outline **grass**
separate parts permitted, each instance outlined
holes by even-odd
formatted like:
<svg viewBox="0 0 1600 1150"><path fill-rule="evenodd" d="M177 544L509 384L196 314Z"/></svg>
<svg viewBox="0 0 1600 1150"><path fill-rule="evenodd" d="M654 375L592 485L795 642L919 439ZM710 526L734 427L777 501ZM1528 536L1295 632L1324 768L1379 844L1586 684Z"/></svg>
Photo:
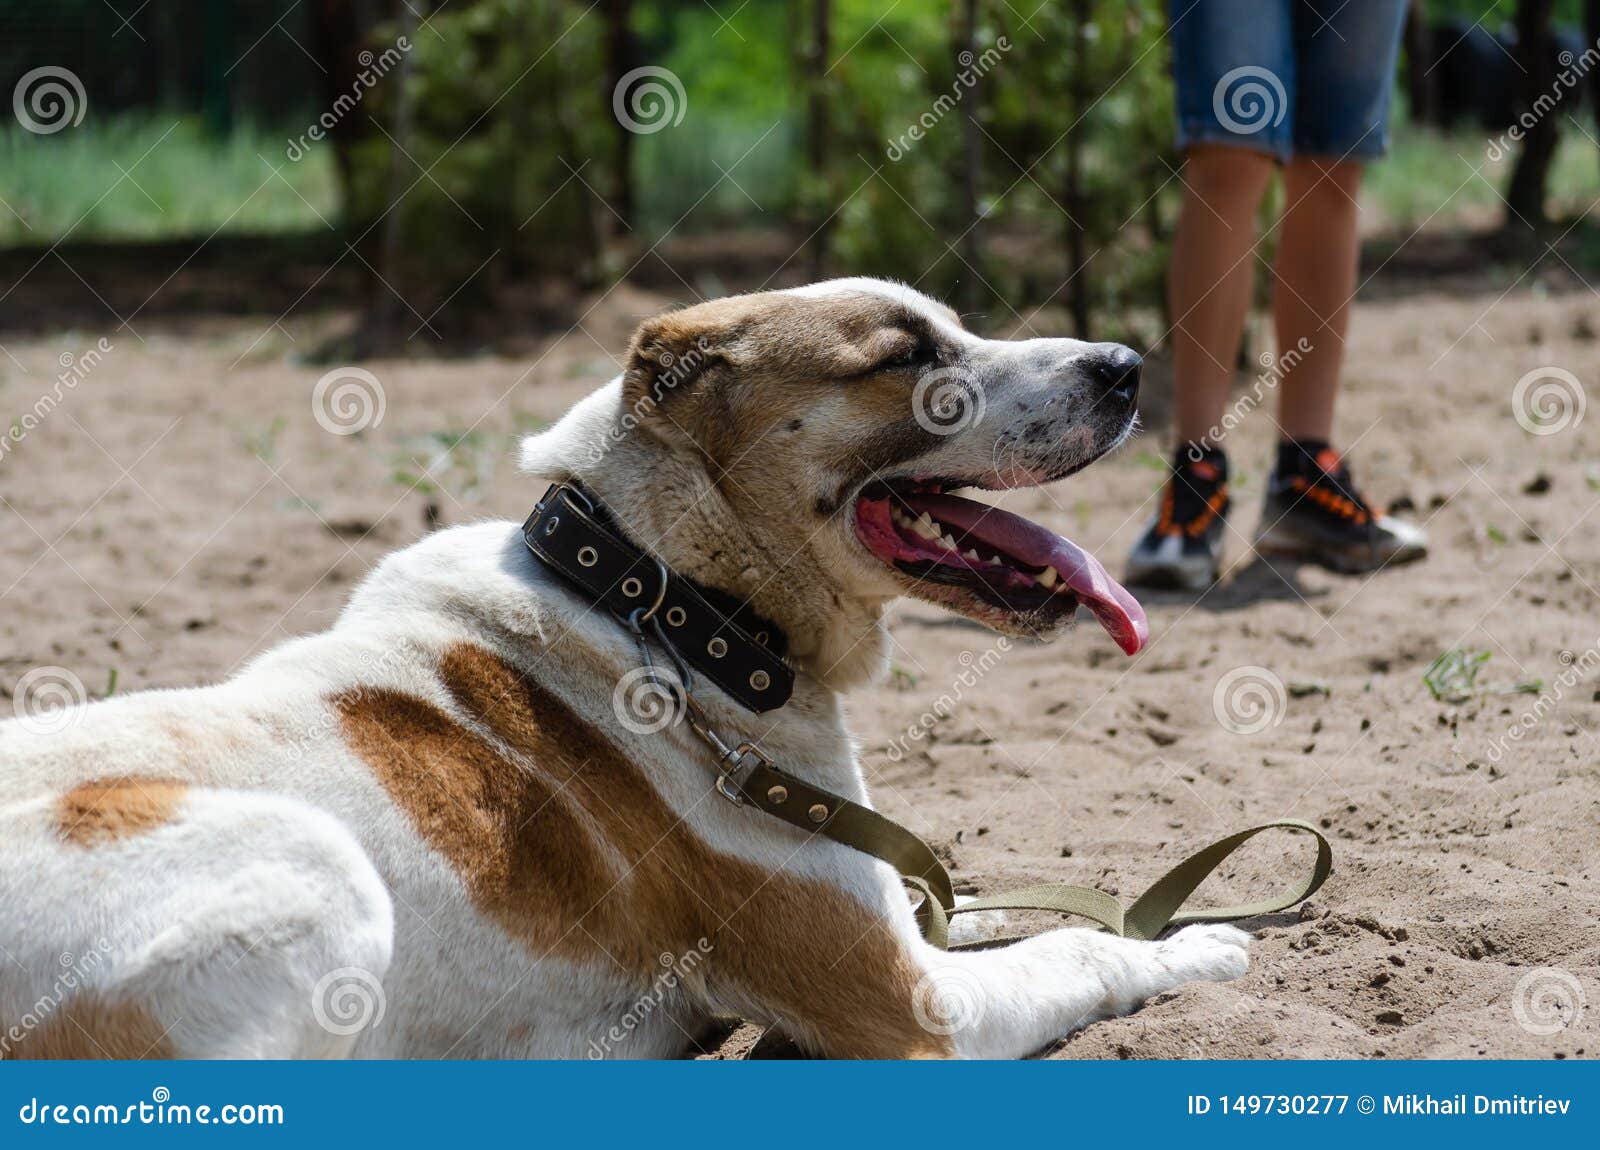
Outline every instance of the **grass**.
<svg viewBox="0 0 1600 1150"><path fill-rule="evenodd" d="M331 148L318 144L299 162L289 163L284 152L289 133L243 124L225 139L209 135L198 120L151 114L88 118L80 125L50 136L32 135L14 124L0 133L0 246L42 247L68 235L74 240L156 240L209 234L220 229L242 234L315 230L340 218L339 191ZM786 122L763 138L773 119L742 121L738 112L723 112L717 132L688 137L695 154L686 154L685 137L647 136L639 140L639 197L645 233L655 234L691 211L689 222L760 225L783 214L793 197L798 149ZM1437 228L1498 213L1515 155L1489 161L1491 134L1465 127L1445 133L1418 127L1401 115L1395 121L1392 152L1370 170L1364 189L1368 205L1387 223L1408 229L1426 222ZM1552 167L1550 189L1552 216L1584 210L1600 196L1600 150L1571 124L1565 124L1562 142ZM705 172L731 167L743 157L732 177L705 195Z"/></svg>
<svg viewBox="0 0 1600 1150"><path fill-rule="evenodd" d="M1516 156L1515 146L1497 161L1489 160L1490 145L1499 138L1479 128L1457 128L1446 132L1423 128L1397 116L1388 156L1372 166L1363 185L1366 202L1387 222L1403 228L1459 222L1463 217L1480 218L1486 211L1498 216L1505 208L1500 198L1508 185ZM1564 122L1561 143L1551 166L1547 194L1551 217L1581 212L1600 198L1600 149L1572 124Z"/></svg>
<svg viewBox="0 0 1600 1150"><path fill-rule="evenodd" d="M1543 686L1542 680L1519 681L1508 686L1494 687L1478 684L1478 675L1492 655L1488 650L1472 652L1452 648L1444 652L1435 659L1424 674L1424 682L1435 700L1453 704L1464 703L1478 696L1539 693Z"/></svg>
<svg viewBox="0 0 1600 1150"><path fill-rule="evenodd" d="M49 136L34 135L14 124L0 135L0 246L45 246L70 235L71 240L149 240L208 235L219 229L243 233L302 231L338 221L338 184L331 149L320 145L295 164L285 159L286 135L243 124L226 138L211 137L196 119L155 115L88 118L80 125Z"/></svg>

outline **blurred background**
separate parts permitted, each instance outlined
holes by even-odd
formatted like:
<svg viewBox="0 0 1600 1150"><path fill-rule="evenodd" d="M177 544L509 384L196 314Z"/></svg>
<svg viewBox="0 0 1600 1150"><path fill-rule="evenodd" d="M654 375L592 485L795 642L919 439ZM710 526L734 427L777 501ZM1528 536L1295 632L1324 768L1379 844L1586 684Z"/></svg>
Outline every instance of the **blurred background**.
<svg viewBox="0 0 1600 1150"><path fill-rule="evenodd" d="M1140 438L1066 483L995 497L1118 565L1157 506L1166 475L1163 279L1180 200L1164 3L1133 0L0 0L0 211L0 713L28 714L35 683L64 684L72 700L219 680L281 641L328 627L383 557L442 526L526 515L543 484L514 472L515 444L617 373L641 318L701 298L849 273L897 276L952 303L985 335L1119 338L1147 353ZM1236 513L1225 578L1202 593L1146 595L1154 641L1131 663L1093 626L1054 646L1014 644L994 666L994 636L920 603L895 609L891 676L848 704L876 803L929 840L974 891L1048 880L1141 890L1191 845L1284 813L1314 820L1339 842L1338 874L1315 909L1264 930L1247 980L1191 989L1088 1031L1054 1053L1069 1057L1575 1057L1600 1050L1600 875L1594 845L1600 832L1600 422L1585 409L1600 363L1600 0L1419 0L1404 40L1391 150L1362 184L1362 266L1346 351L1339 434L1376 503L1427 527L1433 552L1424 565L1361 579L1257 560L1249 544L1274 448L1278 366L1265 313L1250 321L1228 443ZM1287 860L1258 854L1213 881L1217 901L1252 899L1280 883ZM1276 684L1271 720L1242 731L1219 702L1232 682ZM1530 1026L1518 1003L1555 1003L1549 970L1575 999L1558 1024ZM1264 225L1255 278L1265 300L1276 232Z"/></svg>
<svg viewBox="0 0 1600 1150"><path fill-rule="evenodd" d="M68 323L196 311L297 316L339 310L343 322L297 353L312 361L478 349L570 327L590 294L623 280L685 299L854 272L901 277L960 306L980 328L1037 327L1152 346L1163 334L1161 279L1178 200L1164 3L1154 0L721 0L157 0L4 0L0 8L0 82L15 106L0 128L0 277L8 291L0 307L0 330L47 330ZM1598 0L1419 0L1407 32L1393 155L1372 170L1365 197L1372 266L1405 246L1390 275L1450 275L1542 255L1582 271L1600 261L1595 229L1580 216L1600 192L1600 74L1583 56L1600 35ZM1520 110L1555 89L1560 105L1517 144L1504 141Z"/></svg>

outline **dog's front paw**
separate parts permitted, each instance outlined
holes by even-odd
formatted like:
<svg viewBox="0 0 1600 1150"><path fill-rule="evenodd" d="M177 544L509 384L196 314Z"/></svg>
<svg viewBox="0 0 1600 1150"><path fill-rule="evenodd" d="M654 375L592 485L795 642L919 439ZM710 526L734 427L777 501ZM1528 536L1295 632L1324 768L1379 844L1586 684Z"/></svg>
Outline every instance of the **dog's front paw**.
<svg viewBox="0 0 1600 1150"><path fill-rule="evenodd" d="M1228 981L1242 976L1247 970L1249 961L1247 949L1252 936L1244 931L1226 924L1205 924L1186 927L1160 943L1162 962L1175 975L1176 983L1202 980L1211 981Z"/></svg>

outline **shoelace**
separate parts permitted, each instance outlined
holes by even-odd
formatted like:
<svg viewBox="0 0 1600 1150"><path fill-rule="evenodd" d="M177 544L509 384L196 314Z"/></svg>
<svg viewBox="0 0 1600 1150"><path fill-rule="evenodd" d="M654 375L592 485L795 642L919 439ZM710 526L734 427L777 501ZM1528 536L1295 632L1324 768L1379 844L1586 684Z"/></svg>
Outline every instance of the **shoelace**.
<svg viewBox="0 0 1600 1150"><path fill-rule="evenodd" d="M1331 513L1361 526L1367 526L1372 520L1371 508L1354 488L1349 471L1339 456L1330 450L1320 454L1316 462L1322 474L1312 477L1297 473L1288 478L1288 489Z"/></svg>
<svg viewBox="0 0 1600 1150"><path fill-rule="evenodd" d="M1170 479L1164 489L1156 526L1157 534L1198 537L1223 513L1228 501L1226 481L1219 481L1219 473L1215 466L1202 460L1187 465Z"/></svg>

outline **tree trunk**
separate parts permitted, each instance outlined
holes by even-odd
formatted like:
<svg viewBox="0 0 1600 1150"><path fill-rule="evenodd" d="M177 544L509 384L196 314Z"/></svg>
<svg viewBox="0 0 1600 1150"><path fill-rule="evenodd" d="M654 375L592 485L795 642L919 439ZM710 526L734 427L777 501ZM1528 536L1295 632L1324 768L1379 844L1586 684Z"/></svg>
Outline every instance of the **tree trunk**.
<svg viewBox="0 0 1600 1150"><path fill-rule="evenodd" d="M1092 18L1092 0L1072 0L1069 27L1072 40L1070 47L1069 113L1073 121L1065 137L1066 165L1063 206L1069 218L1065 220L1068 282L1068 306L1077 339L1089 339L1092 311L1085 223L1087 207L1083 183L1083 154L1087 135L1083 122L1092 96L1089 90L1088 40L1084 33Z"/></svg>
<svg viewBox="0 0 1600 1150"><path fill-rule="evenodd" d="M960 21L955 39L958 69L971 69L974 81L971 87L966 89L962 104L962 121L964 156L961 190L962 259L966 265L961 272L959 301L963 310L970 313L980 310L985 297L983 281L980 274L982 254L981 235L981 177L982 143L979 116L981 105L982 80L977 70L978 52L977 32L979 0L962 0Z"/></svg>
<svg viewBox="0 0 1600 1150"><path fill-rule="evenodd" d="M1407 61L1407 89L1412 119L1418 123L1433 124L1439 121L1436 75L1432 68L1434 62L1433 39L1428 21L1425 0L1412 0L1409 6L1404 32L1404 43Z"/></svg>
<svg viewBox="0 0 1600 1150"><path fill-rule="evenodd" d="M623 77L638 65L637 42L632 30L633 0L605 0L605 15L607 27L606 54L608 73L606 83L606 99L613 99ZM631 230L635 225L635 205L633 193L633 154L634 134L625 128L619 119L613 117L616 129L614 143L615 148L611 206L620 218L624 227Z"/></svg>
<svg viewBox="0 0 1600 1150"><path fill-rule="evenodd" d="M319 107L332 109L339 97L356 89L360 73L359 48L370 31L370 23L363 24L357 4L349 0L320 0L310 9L312 53L324 70ZM340 116L327 134L334 153L342 203L348 214L353 215L353 151L356 144L370 135L370 114L363 109L359 114Z"/></svg>
<svg viewBox="0 0 1600 1150"><path fill-rule="evenodd" d="M1519 112L1533 112L1534 124L1523 137L1522 146L1507 192L1508 211L1506 222L1507 228L1524 227L1537 229L1546 222L1544 202L1548 172L1559 138L1559 122L1554 110L1543 113L1534 110L1535 101L1542 96L1549 96L1556 83L1556 64L1550 28L1554 0L1519 0L1516 15L1518 38L1518 61L1524 72Z"/></svg>
<svg viewBox="0 0 1600 1150"><path fill-rule="evenodd" d="M381 225L377 265L379 276L389 284L404 283L398 267L403 237L399 200L405 195L412 181L408 177L411 161L405 157L411 150L414 90L412 79L412 56L409 52L403 55L393 74L396 112L392 132L395 142L391 152L387 209ZM372 344L380 350L397 345L399 305L395 290L379 284L373 288L375 298L370 329ZM409 43L416 44L418 16L412 4L403 4L399 15L403 31Z"/></svg>
<svg viewBox="0 0 1600 1150"><path fill-rule="evenodd" d="M812 0L812 35L806 62L808 102L807 139L807 163L811 178L813 206L807 213L809 242L808 266L809 278L814 281L823 278L831 233L831 208L821 190L828 187L829 104L825 84L830 44L831 0Z"/></svg>
<svg viewBox="0 0 1600 1150"><path fill-rule="evenodd" d="M1600 0L1586 0L1585 9L1585 24L1586 30L1585 49L1600 47ZM1590 100L1597 134L1600 137L1600 67L1590 68L1588 73Z"/></svg>

